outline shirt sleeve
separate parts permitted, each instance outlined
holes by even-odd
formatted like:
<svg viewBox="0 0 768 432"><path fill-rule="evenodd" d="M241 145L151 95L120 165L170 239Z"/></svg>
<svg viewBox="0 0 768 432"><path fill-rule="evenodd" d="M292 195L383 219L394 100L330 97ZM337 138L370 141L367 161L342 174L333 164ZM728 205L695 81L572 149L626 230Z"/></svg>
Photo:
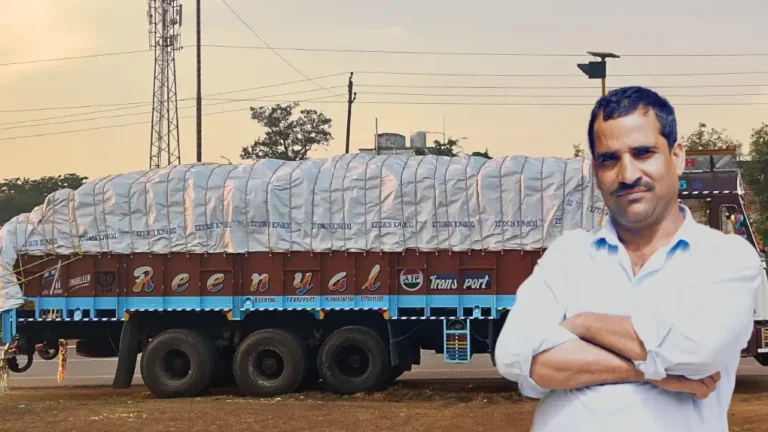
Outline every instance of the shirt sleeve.
<svg viewBox="0 0 768 432"><path fill-rule="evenodd" d="M533 398L542 398L550 391L539 386L530 376L530 368L533 357L542 352L578 337L559 324L565 319L565 305L552 287L561 285L551 283L551 278L563 274L556 258L550 255L551 248L540 259L531 275L518 289L515 303L508 314L495 346L495 359L497 369L502 376L517 383L522 395Z"/></svg>
<svg viewBox="0 0 768 432"><path fill-rule="evenodd" d="M706 272L711 276L691 288L661 299L638 295L633 300L631 318L635 331L647 350L646 360L633 362L647 379L661 380L668 375L684 376L690 379L700 379L718 372L746 346L752 331L756 295L763 279L763 268L758 255L748 242L736 236L728 236L726 241L721 242L704 262L694 264L697 268L713 270Z"/></svg>

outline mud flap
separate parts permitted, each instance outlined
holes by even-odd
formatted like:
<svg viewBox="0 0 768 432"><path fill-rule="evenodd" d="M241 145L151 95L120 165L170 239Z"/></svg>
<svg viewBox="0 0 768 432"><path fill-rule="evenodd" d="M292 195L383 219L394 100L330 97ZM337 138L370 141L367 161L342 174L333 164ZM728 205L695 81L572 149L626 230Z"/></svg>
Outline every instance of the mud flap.
<svg viewBox="0 0 768 432"><path fill-rule="evenodd" d="M132 382L135 372L138 353L139 339L139 323L137 318L125 320L121 335L118 356L118 362L112 387L115 389L126 389L131 387Z"/></svg>

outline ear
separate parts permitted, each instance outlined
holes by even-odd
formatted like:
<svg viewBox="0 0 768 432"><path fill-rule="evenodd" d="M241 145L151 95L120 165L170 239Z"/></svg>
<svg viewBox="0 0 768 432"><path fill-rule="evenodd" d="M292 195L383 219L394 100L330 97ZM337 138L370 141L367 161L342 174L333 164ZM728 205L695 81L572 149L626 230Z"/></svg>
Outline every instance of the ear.
<svg viewBox="0 0 768 432"><path fill-rule="evenodd" d="M679 140L671 149L671 156L678 176L682 175L684 171L685 165L685 156L686 154L684 146Z"/></svg>

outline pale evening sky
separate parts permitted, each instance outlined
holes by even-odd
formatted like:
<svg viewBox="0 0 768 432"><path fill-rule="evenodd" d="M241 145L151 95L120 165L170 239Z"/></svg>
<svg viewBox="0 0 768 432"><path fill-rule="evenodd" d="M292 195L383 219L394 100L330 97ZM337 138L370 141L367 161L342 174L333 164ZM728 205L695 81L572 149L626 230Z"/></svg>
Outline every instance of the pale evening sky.
<svg viewBox="0 0 768 432"><path fill-rule="evenodd" d="M746 143L753 128L768 120L768 105L716 105L720 103L767 103L768 73L688 76L614 76L624 74L681 74L717 72L768 72L768 56L712 57L631 57L636 54L766 53L768 2L757 0L733 2L698 0L626 2L585 0L576 2L454 1L265 1L227 0L246 22L274 47L483 52L511 52L585 54L577 57L500 57L407 55L279 51L308 77L343 74L317 81L337 93L346 94L347 72L354 71L359 98L353 110L351 151L373 145L374 121L378 118L380 132L441 131L445 115L448 135L465 138L465 151L489 149L490 155L571 156L573 143L586 143L586 128L590 107L600 92L599 81L586 79L574 65L591 60L586 50L610 51L629 56L608 62L608 87L633 84L651 86L689 86L681 88L657 88L676 105L681 135L691 132L699 121L724 129ZM50 0L0 0L0 112L44 107L148 102L152 101L153 55L148 46L146 1ZM35 177L73 172L91 177L148 168L150 105L139 106L110 112L116 107L0 113L0 178ZM203 51L203 95L304 79L271 51L206 47ZM240 149L259 135L261 129L249 119L248 102L207 105L223 101L204 100L205 114L243 108L239 111L203 117L205 162L239 161ZM261 42L218 0L203 0L203 44L262 46ZM194 0L180 0L184 7L182 50L176 55L179 99L195 97ZM346 105L341 98L328 97L341 103L304 102L301 106L321 109L334 120L330 148L312 153L317 158L344 152ZM314 90L310 92L268 98L283 101L331 96L310 81L218 97L245 99ZM194 99L180 102L180 127L182 163L192 163L195 157ZM568 74L560 77L448 77L369 74L364 71L482 74ZM377 101L584 104L580 106L505 106L372 104ZM139 54L7 66L12 62L136 50ZM18 139L7 138L145 121L140 125ZM434 86L519 86L523 89L426 88ZM92 114L26 123L19 121L61 116L81 112ZM591 87L580 89L530 89L541 87ZM419 95L383 95L379 92L408 93ZM369 87L365 85L393 85L410 87ZM702 87L724 85L753 85L741 87ZM81 118L116 117L72 122ZM53 122L57 125L20 127ZM498 95L529 95L525 97L502 97Z"/></svg>

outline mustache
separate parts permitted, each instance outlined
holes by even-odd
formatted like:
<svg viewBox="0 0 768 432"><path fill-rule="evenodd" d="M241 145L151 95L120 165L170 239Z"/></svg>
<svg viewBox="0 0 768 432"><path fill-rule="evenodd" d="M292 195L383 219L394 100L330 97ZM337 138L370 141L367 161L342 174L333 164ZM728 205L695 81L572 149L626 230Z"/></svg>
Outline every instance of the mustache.
<svg viewBox="0 0 768 432"><path fill-rule="evenodd" d="M631 191L645 191L649 192L654 190L653 186L649 183L644 181L640 177L631 183L620 182L616 189L611 192L611 195L615 197Z"/></svg>

